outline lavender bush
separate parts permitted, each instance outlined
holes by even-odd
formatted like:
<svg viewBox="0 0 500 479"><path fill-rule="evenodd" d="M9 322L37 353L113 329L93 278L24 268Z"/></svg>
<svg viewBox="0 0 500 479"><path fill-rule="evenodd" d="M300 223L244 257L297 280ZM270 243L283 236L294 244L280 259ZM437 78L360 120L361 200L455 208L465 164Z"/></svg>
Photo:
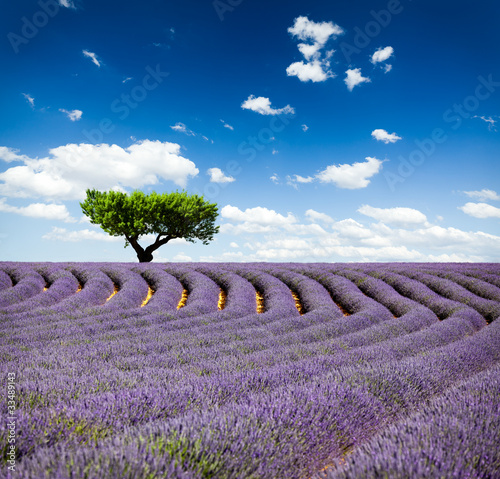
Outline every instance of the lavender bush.
<svg viewBox="0 0 500 479"><path fill-rule="evenodd" d="M495 281L500 281L500 267L488 264L242 264L12 263L0 263L0 354L3 377L16 373L15 471L9 470L8 429L0 430L2 476L30 478L214 478L459 477L500 477L498 422L500 367L500 302ZM0 410L6 417L8 403L5 394L1 399ZM263 309L258 309L258 297L263 298Z"/></svg>

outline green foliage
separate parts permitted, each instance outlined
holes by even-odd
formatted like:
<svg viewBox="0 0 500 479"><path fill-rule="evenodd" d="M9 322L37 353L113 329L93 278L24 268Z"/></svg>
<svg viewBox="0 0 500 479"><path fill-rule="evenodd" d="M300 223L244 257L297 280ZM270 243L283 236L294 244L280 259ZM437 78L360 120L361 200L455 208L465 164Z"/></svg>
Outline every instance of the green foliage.
<svg viewBox="0 0 500 479"><path fill-rule="evenodd" d="M183 238L190 242L201 240L203 244L208 244L218 231L219 227L214 226L218 213L217 205L205 201L202 196L194 195L188 195L186 191L160 194L153 192L147 195L140 191L135 191L129 195L125 193L116 191L103 192L88 189L85 201L80 203L83 213L88 216L92 224L97 224L105 231L112 236L125 236L125 246L132 245L136 251L140 261L151 261L153 251L174 238ZM156 234L157 238L153 244L144 249L137 243L140 237L149 234Z"/></svg>

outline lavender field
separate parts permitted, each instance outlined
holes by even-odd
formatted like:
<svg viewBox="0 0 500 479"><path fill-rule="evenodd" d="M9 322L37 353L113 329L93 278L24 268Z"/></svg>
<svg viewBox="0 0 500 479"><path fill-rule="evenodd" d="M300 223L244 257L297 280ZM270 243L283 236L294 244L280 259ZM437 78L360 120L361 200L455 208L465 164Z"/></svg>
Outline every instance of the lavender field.
<svg viewBox="0 0 500 479"><path fill-rule="evenodd" d="M24 263L0 262L0 352L3 383L1 401L2 417L13 416L9 427L1 429L1 477L44 478L446 478L500 478L500 264L431 264L171 263L167 264L95 263Z"/></svg>

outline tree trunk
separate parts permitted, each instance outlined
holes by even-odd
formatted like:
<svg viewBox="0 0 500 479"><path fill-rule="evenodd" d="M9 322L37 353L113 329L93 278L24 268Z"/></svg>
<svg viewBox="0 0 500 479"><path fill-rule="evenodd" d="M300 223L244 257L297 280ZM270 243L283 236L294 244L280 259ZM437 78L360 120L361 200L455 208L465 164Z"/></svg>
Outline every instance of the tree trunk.
<svg viewBox="0 0 500 479"><path fill-rule="evenodd" d="M144 251L140 251L136 253L139 260L139 262L143 263L147 262L151 262L153 260L153 256L150 252Z"/></svg>

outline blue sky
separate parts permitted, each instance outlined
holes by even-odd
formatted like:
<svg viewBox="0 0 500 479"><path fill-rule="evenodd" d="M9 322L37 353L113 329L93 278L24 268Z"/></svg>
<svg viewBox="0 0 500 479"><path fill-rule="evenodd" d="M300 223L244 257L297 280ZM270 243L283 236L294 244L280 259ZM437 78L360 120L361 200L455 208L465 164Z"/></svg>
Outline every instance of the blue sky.
<svg viewBox="0 0 500 479"><path fill-rule="evenodd" d="M10 3L0 18L2 70L0 80L0 244L2 261L137 261L133 250L85 220L79 206L87 188L168 192L183 188L218 204L220 232L209 246L176 240L157 250L157 261L500 261L500 63L500 3L485 1L338 0L330 1L193 0L169 1L22 0Z"/></svg>

